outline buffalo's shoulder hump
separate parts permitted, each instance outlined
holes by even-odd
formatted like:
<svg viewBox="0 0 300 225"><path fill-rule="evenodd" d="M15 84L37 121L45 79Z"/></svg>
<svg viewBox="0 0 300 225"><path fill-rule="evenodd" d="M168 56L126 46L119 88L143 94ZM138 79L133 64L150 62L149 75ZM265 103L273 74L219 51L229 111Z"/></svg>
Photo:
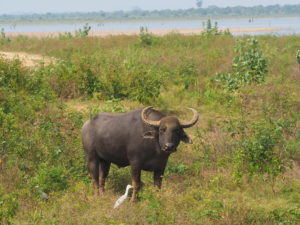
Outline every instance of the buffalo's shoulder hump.
<svg viewBox="0 0 300 225"><path fill-rule="evenodd" d="M91 119L92 120L97 120L99 118L99 114L95 114L97 115L93 115Z"/></svg>

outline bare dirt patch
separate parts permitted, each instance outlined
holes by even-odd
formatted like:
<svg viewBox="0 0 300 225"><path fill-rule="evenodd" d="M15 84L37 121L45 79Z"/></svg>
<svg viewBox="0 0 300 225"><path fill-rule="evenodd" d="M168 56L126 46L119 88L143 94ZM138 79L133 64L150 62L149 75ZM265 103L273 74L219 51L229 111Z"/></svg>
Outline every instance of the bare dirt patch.
<svg viewBox="0 0 300 225"><path fill-rule="evenodd" d="M23 52L6 52L0 51L0 57L1 57L12 60L17 58L18 59L22 62L24 66L33 67L39 66L42 62L43 63L47 65L56 60L53 58L48 57L36 54L32 54Z"/></svg>

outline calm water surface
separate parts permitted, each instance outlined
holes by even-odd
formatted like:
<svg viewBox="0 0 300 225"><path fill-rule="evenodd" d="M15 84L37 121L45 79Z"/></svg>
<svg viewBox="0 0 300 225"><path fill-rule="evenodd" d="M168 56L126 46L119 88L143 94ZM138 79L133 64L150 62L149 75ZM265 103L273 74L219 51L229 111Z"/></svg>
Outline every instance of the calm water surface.
<svg viewBox="0 0 300 225"><path fill-rule="evenodd" d="M247 34L268 34L281 35L300 34L300 17L286 17L284 18L261 18L237 19L220 19L212 20L212 24L217 22L219 28L268 28L275 27L282 28L282 30L274 32L274 31L251 33L248 32ZM193 28L203 28L203 23L207 20L181 20L175 21L156 21L116 22L94 23L90 24L93 31L97 31L118 30L138 30L142 26L146 26L151 32L151 29L170 29ZM8 25L0 25L0 28L4 28L5 32L56 32L73 31L83 27L84 24L80 23L74 24L40 24L20 25L16 24Z"/></svg>

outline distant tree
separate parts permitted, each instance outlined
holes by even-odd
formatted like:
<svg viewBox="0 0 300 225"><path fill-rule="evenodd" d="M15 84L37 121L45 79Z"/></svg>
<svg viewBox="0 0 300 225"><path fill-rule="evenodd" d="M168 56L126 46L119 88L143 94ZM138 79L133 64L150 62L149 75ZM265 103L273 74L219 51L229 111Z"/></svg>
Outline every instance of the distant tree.
<svg viewBox="0 0 300 225"><path fill-rule="evenodd" d="M124 19L128 20L174 18L192 18L227 17L243 17L272 16L298 16L300 13L300 4L292 5L282 5L260 6L245 7L243 6L228 7L222 8L215 6L210 6L203 8L203 4L204 0L195 0L196 5L195 8L171 10L157 10L145 11L138 7L133 7L132 10L124 12L125 11L103 12L104 11L83 13L78 12L70 13L58 13L36 14L28 14L24 15L20 14L10 15L4 14L0 14L0 24L5 24L9 23L13 24L20 23L32 23L44 21L60 22L65 21L72 21L80 23L83 21L91 22L98 21L118 21ZM1 26L0 28L0 36L1 34Z"/></svg>
<svg viewBox="0 0 300 225"><path fill-rule="evenodd" d="M143 11L140 7L136 6L134 6L131 11L135 12L139 12Z"/></svg>
<svg viewBox="0 0 300 225"><path fill-rule="evenodd" d="M196 4L198 8L202 8L203 2L202 0L196 0Z"/></svg>

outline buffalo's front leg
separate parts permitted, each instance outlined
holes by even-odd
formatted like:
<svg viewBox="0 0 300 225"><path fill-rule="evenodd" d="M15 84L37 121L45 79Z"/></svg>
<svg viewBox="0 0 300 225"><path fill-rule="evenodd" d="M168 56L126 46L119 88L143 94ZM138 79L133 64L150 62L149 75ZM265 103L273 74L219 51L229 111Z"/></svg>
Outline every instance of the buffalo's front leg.
<svg viewBox="0 0 300 225"><path fill-rule="evenodd" d="M162 179L164 172L165 171L160 170L158 171L154 171L153 177L154 183L154 185L158 187L160 190L162 183Z"/></svg>
<svg viewBox="0 0 300 225"><path fill-rule="evenodd" d="M96 194L99 195L99 161L97 157L90 157L88 160L88 166L89 172L93 181L94 186L96 190Z"/></svg>
<svg viewBox="0 0 300 225"><path fill-rule="evenodd" d="M104 192L105 188L104 190L105 185L105 181L108 175L110 167L110 163L103 160L100 160L100 188L101 192Z"/></svg>
<svg viewBox="0 0 300 225"><path fill-rule="evenodd" d="M133 191L131 199L131 202L135 202L137 199L137 195L140 188L141 182L141 170L140 166L134 165L132 165L131 168L131 173L132 181Z"/></svg>

